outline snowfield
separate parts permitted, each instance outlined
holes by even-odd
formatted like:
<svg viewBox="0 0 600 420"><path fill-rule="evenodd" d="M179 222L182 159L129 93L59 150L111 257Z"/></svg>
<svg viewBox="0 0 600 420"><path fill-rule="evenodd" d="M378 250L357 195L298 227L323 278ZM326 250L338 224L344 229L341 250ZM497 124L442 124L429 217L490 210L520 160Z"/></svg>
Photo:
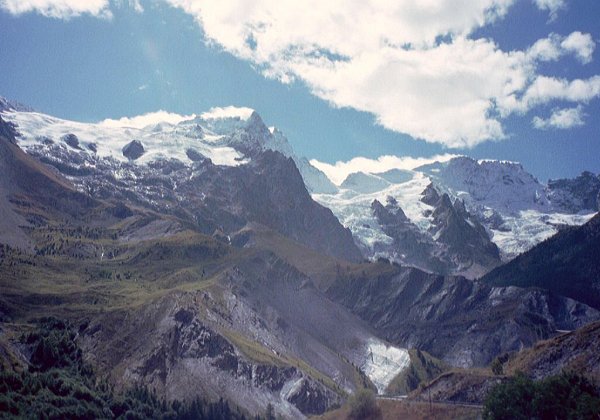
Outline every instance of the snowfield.
<svg viewBox="0 0 600 420"><path fill-rule="evenodd" d="M366 358L362 368L363 371L376 387L379 394L384 394L388 386L396 376L409 366L410 362L408 350L387 345L383 342L374 338L370 338L367 344L366 351Z"/></svg>
<svg viewBox="0 0 600 420"><path fill-rule="evenodd" d="M134 163L145 164L160 159L174 158L183 162L192 163L186 151L191 149L210 159L217 165L237 166L244 163L243 155L231 147L219 145L218 140L224 137L202 127L202 119L183 120L175 125L167 122L156 122L141 128L133 127L130 119L112 120L96 123L82 123L60 119L33 112L6 112L2 113L4 119L17 125L19 135L17 144L25 150L43 144L49 140L55 143L61 143L64 135L73 134L78 137L80 152L104 158L109 157L121 162L127 162L128 158L123 155L123 147L133 140L138 140L144 145L145 153Z"/></svg>

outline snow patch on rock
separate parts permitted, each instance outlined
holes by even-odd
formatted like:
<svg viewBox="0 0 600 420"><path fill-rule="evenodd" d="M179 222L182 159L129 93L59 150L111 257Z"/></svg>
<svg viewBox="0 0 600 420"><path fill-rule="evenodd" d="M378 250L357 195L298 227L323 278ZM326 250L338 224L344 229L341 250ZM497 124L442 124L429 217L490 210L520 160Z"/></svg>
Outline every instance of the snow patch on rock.
<svg viewBox="0 0 600 420"><path fill-rule="evenodd" d="M405 349L399 348L388 345L381 341L374 338L370 338L367 343L366 350L366 358L362 368L363 371L376 387L379 394L383 394L392 380L405 369L409 366L410 361L409 352Z"/></svg>

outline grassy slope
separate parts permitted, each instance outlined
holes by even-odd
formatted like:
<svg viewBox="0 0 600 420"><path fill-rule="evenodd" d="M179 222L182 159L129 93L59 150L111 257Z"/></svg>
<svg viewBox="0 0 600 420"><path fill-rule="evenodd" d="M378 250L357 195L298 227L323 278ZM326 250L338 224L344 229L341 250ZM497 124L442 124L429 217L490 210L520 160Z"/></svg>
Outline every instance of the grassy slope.
<svg viewBox="0 0 600 420"><path fill-rule="evenodd" d="M410 366L393 379L386 390L387 394L394 395L405 395L417 388L421 382L429 381L436 377L450 368L445 362L435 358L427 353L416 349L409 349L410 362Z"/></svg>

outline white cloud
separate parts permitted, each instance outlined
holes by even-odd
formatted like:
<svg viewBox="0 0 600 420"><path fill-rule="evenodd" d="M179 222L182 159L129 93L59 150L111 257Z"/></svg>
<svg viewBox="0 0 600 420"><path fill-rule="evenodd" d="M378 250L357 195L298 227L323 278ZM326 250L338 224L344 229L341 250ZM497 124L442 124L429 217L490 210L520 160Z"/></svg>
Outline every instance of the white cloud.
<svg viewBox="0 0 600 420"><path fill-rule="evenodd" d="M62 19L68 19L86 14L98 17L107 18L113 17L109 7L109 0L0 0L0 8L14 15L19 15L24 13L35 12L47 17Z"/></svg>
<svg viewBox="0 0 600 420"><path fill-rule="evenodd" d="M139 0L129 0L129 3L130 7L138 13L143 13L144 11L144 9Z"/></svg>
<svg viewBox="0 0 600 420"><path fill-rule="evenodd" d="M171 113L163 110L149 113L133 117L124 117L117 120L111 119L107 119L100 122L99 124L108 127L121 127L136 128L140 129L150 125L161 123L178 124L179 122L192 119L196 117L195 115L180 115L175 113Z"/></svg>
<svg viewBox="0 0 600 420"><path fill-rule="evenodd" d="M571 51L575 53L578 58L582 63L586 64L592 61L592 55L595 48L595 43L592 38L591 34L584 34L578 31L572 33L565 39L561 43L561 47L567 51Z"/></svg>
<svg viewBox="0 0 600 420"><path fill-rule="evenodd" d="M362 157L357 157L345 162L339 161L334 164L325 163L314 159L310 161L311 164L326 174L329 179L335 184L339 186L351 173L360 172L378 174L393 169L398 169L411 170L420 166L437 161L444 162L458 156L453 154L444 154L425 158L403 157L388 155L381 156L377 159L373 159Z"/></svg>
<svg viewBox="0 0 600 420"><path fill-rule="evenodd" d="M338 107L348 107L371 113L382 126L417 138L451 147L472 147L484 141L505 138L502 119L515 112L523 112L552 98L524 97L538 80L537 62L555 60L572 53L583 63L590 61L595 45L590 35L575 32L566 37L553 34L524 51L503 51L490 39L474 39L470 37L474 30L504 17L514 0L328 0L309 0L302 2L285 0L164 0L194 16L202 27L207 40L240 58L250 61L267 76L286 82L300 80L306 84L312 93ZM537 0L537 6L553 13L560 9L561 3Z"/></svg>
<svg viewBox="0 0 600 420"><path fill-rule="evenodd" d="M549 118L545 119L538 116L534 117L532 121L533 126L538 129L545 129L552 128L565 129L585 125L583 120L584 114L581 106L574 108L557 109L553 111Z"/></svg>
<svg viewBox="0 0 600 420"><path fill-rule="evenodd" d="M595 43L590 34L584 34L576 30L566 37L561 36L557 34L551 34L546 38L540 39L531 46L527 52L528 59L536 61L555 61L567 54L573 54L584 64L591 62L593 53L595 48Z"/></svg>
<svg viewBox="0 0 600 420"><path fill-rule="evenodd" d="M207 112L201 113L201 118L206 120L213 119L235 118L239 118L242 120L248 120L254 112L254 110L250 108L244 107L226 106L228 107L213 107Z"/></svg>
<svg viewBox="0 0 600 420"><path fill-rule="evenodd" d="M551 21L557 18L558 11L566 8L566 4L565 0L534 0L534 2L540 10L548 11Z"/></svg>
<svg viewBox="0 0 600 420"><path fill-rule="evenodd" d="M528 88L521 100L514 103L514 108L523 112L537 105L546 104L554 100L565 101L579 103L581 102L586 103L600 96L600 74L587 79L578 79L570 81L546 76L538 76Z"/></svg>
<svg viewBox="0 0 600 420"><path fill-rule="evenodd" d="M600 76L571 81L538 75L538 62L555 61L571 53L584 65L592 60L595 44L590 34L574 32L567 36L552 34L524 50L504 51L491 39L474 39L472 35L476 29L503 18L516 0L307 0L163 0L193 16L202 28L207 41L252 64L266 75L286 83L296 80L305 83L312 93L337 107L347 107L371 113L382 126L417 138L455 148L468 148L485 141L506 138L502 120L513 113L526 113L536 106L557 100L584 103L599 96ZM0 0L0 7L16 14L32 11L55 17L69 17L83 14L110 15L109 0ZM566 5L564 0L534 0L538 8L546 10L553 16ZM143 10L139 0L110 0L113 5L127 4L139 11Z"/></svg>

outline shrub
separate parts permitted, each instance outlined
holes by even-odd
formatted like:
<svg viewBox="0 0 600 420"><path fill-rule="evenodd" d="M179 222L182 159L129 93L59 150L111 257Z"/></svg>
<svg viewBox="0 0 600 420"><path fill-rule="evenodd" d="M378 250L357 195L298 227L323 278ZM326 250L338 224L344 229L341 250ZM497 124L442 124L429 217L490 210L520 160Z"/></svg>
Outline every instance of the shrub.
<svg viewBox="0 0 600 420"><path fill-rule="evenodd" d="M600 411L600 393L594 384L582 376L572 373L566 373L548 377L543 380L536 382L519 373L510 381L496 385L489 393L485 401L483 416L485 420L524 419L595 419Z"/></svg>
<svg viewBox="0 0 600 420"><path fill-rule="evenodd" d="M358 391L350 398L348 403L350 408L349 418L358 420L369 419L377 419L381 418L381 411L377 405L375 395L371 390L366 389L362 389Z"/></svg>

